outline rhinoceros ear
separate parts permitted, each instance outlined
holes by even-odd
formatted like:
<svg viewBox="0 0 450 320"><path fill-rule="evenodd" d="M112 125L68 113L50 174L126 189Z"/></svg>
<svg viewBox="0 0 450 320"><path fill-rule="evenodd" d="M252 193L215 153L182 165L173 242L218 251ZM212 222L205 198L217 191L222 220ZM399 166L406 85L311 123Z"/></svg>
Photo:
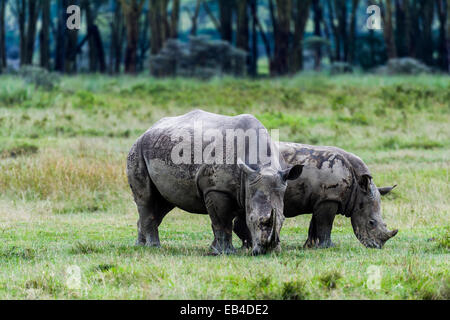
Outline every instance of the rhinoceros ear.
<svg viewBox="0 0 450 320"><path fill-rule="evenodd" d="M363 192L368 193L370 190L370 185L372 177L373 176L367 175L369 174L365 174L361 176L359 180L359 184Z"/></svg>
<svg viewBox="0 0 450 320"><path fill-rule="evenodd" d="M387 195L389 193L396 187L398 186L396 185L395 185L391 187L384 187L378 188L379 193L380 191L381 196Z"/></svg>
<svg viewBox="0 0 450 320"><path fill-rule="evenodd" d="M304 165L296 165L292 167L281 172L282 177L285 181L290 180L294 180L298 179L301 175L303 170Z"/></svg>
<svg viewBox="0 0 450 320"><path fill-rule="evenodd" d="M244 163L242 160L238 159L237 162L237 164L241 170L242 170L248 175L254 174L258 171L254 170Z"/></svg>

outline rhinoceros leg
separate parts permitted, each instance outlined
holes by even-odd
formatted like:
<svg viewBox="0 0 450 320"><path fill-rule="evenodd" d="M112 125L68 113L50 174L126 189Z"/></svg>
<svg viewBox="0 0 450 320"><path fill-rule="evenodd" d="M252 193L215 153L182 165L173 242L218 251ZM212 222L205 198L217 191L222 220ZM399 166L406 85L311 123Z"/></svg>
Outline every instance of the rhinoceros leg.
<svg viewBox="0 0 450 320"><path fill-rule="evenodd" d="M152 181L149 175L144 159L141 154L139 145L135 144L132 148L128 156L127 163L127 173L128 179L139 214L139 219L137 224L138 230L138 238L135 245L160 246L158 228L163 218L169 211L173 209L173 205L169 204L161 195Z"/></svg>
<svg viewBox="0 0 450 320"><path fill-rule="evenodd" d="M208 213L211 219L214 236L214 240L211 245L211 250L213 255L228 254L236 253L232 243L232 222L236 214L234 213L232 205L232 199L224 193L218 192L209 192L205 198L205 202Z"/></svg>
<svg viewBox="0 0 450 320"><path fill-rule="evenodd" d="M146 204L142 205L138 205L139 218L138 223L138 236L137 245L145 245L151 247L160 247L159 233L158 229L163 219L168 212L173 209L173 206L169 204L163 199L159 199L155 197L148 200Z"/></svg>
<svg viewBox="0 0 450 320"><path fill-rule="evenodd" d="M331 240L331 235L332 227L334 220L336 214L338 210L338 203L329 201L320 203L315 209L311 220L308 234L308 238L304 246L306 248L328 248L334 246L333 242Z"/></svg>
<svg viewBox="0 0 450 320"><path fill-rule="evenodd" d="M240 239L241 239L242 243L242 248L247 248L247 249L252 247L252 242L250 230L249 230L245 220L245 217L239 216L234 220L233 229L233 230Z"/></svg>

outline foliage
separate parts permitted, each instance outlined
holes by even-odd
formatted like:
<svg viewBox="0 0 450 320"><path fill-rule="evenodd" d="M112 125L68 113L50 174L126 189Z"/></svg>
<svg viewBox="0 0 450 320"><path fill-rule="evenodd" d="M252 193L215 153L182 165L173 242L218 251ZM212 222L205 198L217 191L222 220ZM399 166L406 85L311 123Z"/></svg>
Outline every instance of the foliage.
<svg viewBox="0 0 450 320"><path fill-rule="evenodd" d="M202 79L207 79L214 76L227 75L239 76L245 74L246 60L246 52L233 47L230 43L223 41L211 41L204 37L191 37L190 42L186 44L178 40L171 39L167 41L163 49L156 55L152 56L150 62L152 75L160 77L165 76L173 76L196 77Z"/></svg>
<svg viewBox="0 0 450 320"><path fill-rule="evenodd" d="M24 78L26 82L34 85L39 88L46 90L51 90L57 85L59 81L59 77L56 73L50 72L43 68L35 66L25 66L21 67L18 73L20 76Z"/></svg>
<svg viewBox="0 0 450 320"><path fill-rule="evenodd" d="M432 69L424 64L417 60L412 58L398 58L396 59L390 59L386 66L381 67L376 70L378 74L387 74L392 75L399 74L412 75L416 75L424 73L430 73Z"/></svg>
<svg viewBox="0 0 450 320"><path fill-rule="evenodd" d="M330 66L330 73L333 75L340 74L353 73L353 67L351 64L344 62L332 62Z"/></svg>

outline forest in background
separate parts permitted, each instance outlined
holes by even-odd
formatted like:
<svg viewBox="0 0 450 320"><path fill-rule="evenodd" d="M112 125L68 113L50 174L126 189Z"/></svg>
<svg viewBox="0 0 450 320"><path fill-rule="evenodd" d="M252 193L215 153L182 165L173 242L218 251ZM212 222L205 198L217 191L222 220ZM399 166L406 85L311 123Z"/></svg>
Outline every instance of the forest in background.
<svg viewBox="0 0 450 320"><path fill-rule="evenodd" d="M390 59L401 57L412 57L436 70L449 71L450 51L450 7L447 0L381 0L377 1L353 0L93 0L0 0L0 70L16 69L21 66L35 64L52 71L71 74L79 72L95 72L115 74L123 72L132 74L151 70L152 58L161 53L170 40L176 39L185 44L193 36L206 36L211 40L221 40L245 53L245 60L241 74L257 76L262 70L260 61L264 61L266 72L276 76L296 73L305 69L321 70L323 64L342 63L368 70L384 64ZM367 30L366 23L369 16L366 11L371 4L380 5L383 30ZM66 26L68 16L66 9L71 5L77 5L81 7L82 21L80 30L69 30Z"/></svg>

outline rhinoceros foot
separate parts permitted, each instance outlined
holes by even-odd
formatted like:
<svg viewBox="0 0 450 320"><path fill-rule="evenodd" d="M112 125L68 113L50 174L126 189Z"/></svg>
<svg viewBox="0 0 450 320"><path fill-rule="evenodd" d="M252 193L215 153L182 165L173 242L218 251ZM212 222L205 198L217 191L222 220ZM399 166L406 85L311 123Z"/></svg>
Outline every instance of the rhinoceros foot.
<svg viewBox="0 0 450 320"><path fill-rule="evenodd" d="M215 256L222 255L229 255L234 254L236 253L236 249L231 245L228 245L224 247L222 246L218 246L218 245L213 243L210 248L211 250L210 256L211 255Z"/></svg>
<svg viewBox="0 0 450 320"><path fill-rule="evenodd" d="M335 244L330 240L328 240L320 242L321 241L317 238L313 238L313 239L308 238L303 247L306 249L323 249L335 247Z"/></svg>

